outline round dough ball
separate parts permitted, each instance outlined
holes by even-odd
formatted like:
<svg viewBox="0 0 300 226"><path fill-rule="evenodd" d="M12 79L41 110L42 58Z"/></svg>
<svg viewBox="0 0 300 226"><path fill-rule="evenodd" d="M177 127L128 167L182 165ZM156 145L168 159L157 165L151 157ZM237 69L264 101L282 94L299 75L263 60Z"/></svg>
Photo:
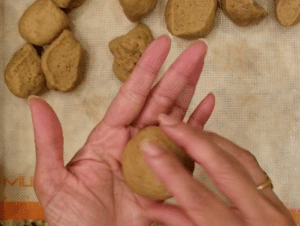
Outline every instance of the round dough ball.
<svg viewBox="0 0 300 226"><path fill-rule="evenodd" d="M68 27L69 23L67 15L51 0L37 0L26 10L20 19L19 24L19 32L22 37L28 42L38 46L41 46L49 44L63 31L63 29Z"/></svg>
<svg viewBox="0 0 300 226"><path fill-rule="evenodd" d="M123 157L122 168L125 181L132 191L138 194L154 200L163 200L173 197L164 185L152 172L145 161L143 152L141 148L141 144L147 140L152 142L156 144L172 155L179 159L186 168L192 173L194 170L194 162L185 152L182 148L181 148L164 133L159 127L154 126L150 126L145 128L138 134L129 141L125 148L123 153Z"/></svg>

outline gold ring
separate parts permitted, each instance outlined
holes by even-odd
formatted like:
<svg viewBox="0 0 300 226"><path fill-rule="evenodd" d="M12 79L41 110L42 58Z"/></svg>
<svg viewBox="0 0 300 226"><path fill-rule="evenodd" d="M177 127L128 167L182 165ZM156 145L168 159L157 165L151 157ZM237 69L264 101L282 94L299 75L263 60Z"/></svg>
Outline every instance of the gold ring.
<svg viewBox="0 0 300 226"><path fill-rule="evenodd" d="M273 185L271 180L267 174L265 173L267 177L266 181L260 185L256 187L258 190L262 190L270 186L271 188L272 189L273 189Z"/></svg>

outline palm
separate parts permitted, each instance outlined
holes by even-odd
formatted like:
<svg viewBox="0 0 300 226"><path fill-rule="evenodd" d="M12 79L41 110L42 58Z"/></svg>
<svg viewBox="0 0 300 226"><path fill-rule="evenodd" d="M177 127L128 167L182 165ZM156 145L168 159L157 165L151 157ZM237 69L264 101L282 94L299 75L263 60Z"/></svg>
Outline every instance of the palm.
<svg viewBox="0 0 300 226"><path fill-rule="evenodd" d="M142 128L148 125L153 125L157 123L157 115L161 113L169 113L182 120L192 98L203 64L203 60L206 50L205 46L201 42L197 42L185 51L182 55L173 65L158 84L152 90L151 87L157 73L164 61L169 51L170 41L165 35L158 39L147 49L129 80L123 85L104 118L94 129L83 147L65 167L62 158L62 134L59 122L53 110L43 100L33 99L30 103L35 133L37 152L37 162L35 180L35 190L50 225L150 225L151 219L146 218L143 211L147 206L155 202L132 192L124 181L122 173L122 152L127 142ZM211 99L200 104L190 118L190 124L201 127L208 119L213 109L214 101ZM189 68L185 67L184 61L193 63ZM136 80L137 75L142 80L147 81L142 84ZM182 81L179 85L177 79Z"/></svg>

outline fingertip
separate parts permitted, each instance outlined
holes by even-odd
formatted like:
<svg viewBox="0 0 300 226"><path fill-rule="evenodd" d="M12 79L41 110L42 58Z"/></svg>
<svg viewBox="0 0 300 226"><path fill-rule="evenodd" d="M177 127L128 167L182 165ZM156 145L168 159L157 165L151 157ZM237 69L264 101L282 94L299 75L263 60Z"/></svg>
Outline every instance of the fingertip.
<svg viewBox="0 0 300 226"><path fill-rule="evenodd" d="M154 53L158 51L159 53L167 51L168 52L169 52L171 43L171 38L167 35L163 35L153 41L152 42L148 47L145 52L149 52Z"/></svg>
<svg viewBox="0 0 300 226"><path fill-rule="evenodd" d="M209 98L215 100L215 94L214 96L213 92L210 92L207 96L206 98Z"/></svg>
<svg viewBox="0 0 300 226"><path fill-rule="evenodd" d="M205 101L207 104L208 106L209 104L210 108L214 108L215 104L215 96L211 91L205 98L203 101Z"/></svg>
<svg viewBox="0 0 300 226"><path fill-rule="evenodd" d="M202 71L202 70L204 63L204 59L207 53L207 48L206 44L202 41L197 41L193 43L188 47L185 50L180 56L172 65L171 67L176 68L176 71L180 72L181 74L189 76L190 75L196 73L198 68L202 69L198 72Z"/></svg>
<svg viewBox="0 0 300 226"><path fill-rule="evenodd" d="M200 39L194 42L190 45L192 48L196 48L196 52L197 50L201 56L204 56L204 59L206 57L208 48L208 44L206 40L204 39Z"/></svg>
<svg viewBox="0 0 300 226"><path fill-rule="evenodd" d="M172 37L170 34L164 34L166 35L162 35L158 38L157 39L157 40L160 39L167 43L171 43Z"/></svg>
<svg viewBox="0 0 300 226"><path fill-rule="evenodd" d="M41 99L41 98L35 95L30 95L27 100L28 105L31 110L32 110L32 106L36 104L35 103L40 101Z"/></svg>
<svg viewBox="0 0 300 226"><path fill-rule="evenodd" d="M197 40L199 41L197 42L202 42L200 43L205 44L206 48L208 48L208 43L206 39L202 38Z"/></svg>
<svg viewBox="0 0 300 226"><path fill-rule="evenodd" d="M173 35L171 33L167 33L168 37L169 35L170 40L173 40Z"/></svg>
<svg viewBox="0 0 300 226"><path fill-rule="evenodd" d="M28 98L28 102L30 103L33 99L40 99L40 97L35 95L30 95Z"/></svg>

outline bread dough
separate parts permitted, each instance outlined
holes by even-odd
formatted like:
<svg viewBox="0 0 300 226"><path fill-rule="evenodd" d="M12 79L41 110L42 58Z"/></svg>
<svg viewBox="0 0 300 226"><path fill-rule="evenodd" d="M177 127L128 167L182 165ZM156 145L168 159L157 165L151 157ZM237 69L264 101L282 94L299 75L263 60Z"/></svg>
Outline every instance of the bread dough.
<svg viewBox="0 0 300 226"><path fill-rule="evenodd" d="M69 9L77 7L81 5L86 1L84 0L53 0L55 4L61 8L65 8Z"/></svg>
<svg viewBox="0 0 300 226"><path fill-rule="evenodd" d="M134 22L140 21L141 19L152 12L155 7L157 3L157 0L119 0L121 5L123 8L124 12L128 19Z"/></svg>
<svg viewBox="0 0 300 226"><path fill-rule="evenodd" d="M210 33L213 28L214 21L217 7L217 0L168 0L165 11L165 17L168 29L172 35L182 38L189 39L197 39L206 37Z"/></svg>
<svg viewBox="0 0 300 226"><path fill-rule="evenodd" d="M132 191L138 194L149 198L155 200L163 200L171 197L172 196L165 186L160 181L152 172L145 161L143 152L141 148L141 144L147 140L153 142L163 148L165 151L179 159L186 168L192 173L194 169L194 162L185 152L182 148L181 148L164 133L159 127L154 126L150 126L145 128L138 134L129 141L126 146L123 153L122 166L123 173L125 181Z"/></svg>
<svg viewBox="0 0 300 226"><path fill-rule="evenodd" d="M288 26L292 26L300 22L300 0L275 0L276 7L275 8L277 21L282 25L288 27Z"/></svg>
<svg viewBox="0 0 300 226"><path fill-rule="evenodd" d="M222 5L223 9L229 18L236 24L240 26L246 26L259 23L262 20L268 15L268 12L252 0L222 0Z"/></svg>
<svg viewBox="0 0 300 226"><path fill-rule="evenodd" d="M42 58L42 68L44 72L46 79L47 86L49 89L53 89L65 92L69 91L75 88L83 78L83 49L80 43L75 40L71 32L66 28L62 33L46 50Z"/></svg>
<svg viewBox="0 0 300 226"><path fill-rule="evenodd" d="M125 82L133 70L137 62L150 43L154 40L153 39L150 29L145 25L140 23L132 30L127 34L123 36L117 38L113 40L109 43L109 48L111 52L114 56L113 71L118 79L123 82Z"/></svg>
<svg viewBox="0 0 300 226"><path fill-rule="evenodd" d="M28 42L38 46L49 44L61 33L63 29L68 27L69 23L67 15L51 0L38 0L32 4L24 13L21 18L19 22L19 32L22 37Z"/></svg>
<svg viewBox="0 0 300 226"><path fill-rule="evenodd" d="M5 71L5 81L10 91L16 96L22 98L26 98L32 95L36 95L40 93L44 89L45 85L45 78L41 68L41 60L32 44L26 43L23 47L14 54L11 60L8 64Z"/></svg>

